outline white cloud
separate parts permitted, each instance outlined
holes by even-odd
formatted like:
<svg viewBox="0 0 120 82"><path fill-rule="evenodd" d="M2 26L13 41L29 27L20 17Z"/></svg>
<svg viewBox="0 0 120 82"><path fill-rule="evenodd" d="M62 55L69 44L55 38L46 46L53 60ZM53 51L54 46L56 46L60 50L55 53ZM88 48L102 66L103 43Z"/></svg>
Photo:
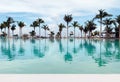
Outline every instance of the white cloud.
<svg viewBox="0 0 120 82"><path fill-rule="evenodd" d="M26 12L30 13L29 12L37 14L42 16L42 18L46 21L50 22L52 24L49 24L52 29L53 29L58 26L54 24L59 24L59 20L61 20L63 19L59 16L63 16L63 15L68 13L73 14L74 18L76 16L80 17L78 16L86 16L91 15L97 13L99 9L106 9L108 10L116 8L120 9L120 8L119 4L120 6L119 0L11 0L13 1L8 0L4 0L0 1L0 12L6 13L7 12ZM28 18L32 19L34 19L37 17L32 16Z"/></svg>
<svg viewBox="0 0 120 82"><path fill-rule="evenodd" d="M76 13L81 10L92 12L94 12L99 9L103 8L104 9L116 8L120 8L119 5L120 5L119 0L68 0L70 1L66 0L12 0L12 2L11 2L8 0L4 0L0 2L0 11L3 12L32 12L44 15L50 16L61 15L67 13ZM77 11L77 12L74 11L78 10Z"/></svg>

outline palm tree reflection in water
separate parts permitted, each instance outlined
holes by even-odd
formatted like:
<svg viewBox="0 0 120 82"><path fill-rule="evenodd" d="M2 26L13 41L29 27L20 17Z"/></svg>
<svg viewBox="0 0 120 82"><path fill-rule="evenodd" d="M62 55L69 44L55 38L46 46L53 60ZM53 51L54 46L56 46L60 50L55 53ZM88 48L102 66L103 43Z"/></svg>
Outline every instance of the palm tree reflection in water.
<svg viewBox="0 0 120 82"><path fill-rule="evenodd" d="M8 56L8 61L11 61L15 59L15 54L12 53L10 42L10 38L9 37L8 41L6 40L8 39L6 39L1 40L6 42L5 43L4 48L2 43L1 45L2 47L1 48L2 54ZM8 42L8 44L6 45L7 41ZM4 43L5 42L3 42L3 43Z"/></svg>
<svg viewBox="0 0 120 82"><path fill-rule="evenodd" d="M17 41L14 37L12 40L12 46L11 51L12 49L12 53L15 57L16 53L16 50L15 41Z"/></svg>
<svg viewBox="0 0 120 82"><path fill-rule="evenodd" d="M109 40L102 39L98 40L88 39L73 39L73 42L70 41L70 39L60 39L60 38L55 40L49 39L30 39L30 44L28 39L24 44L22 39L15 40L17 39L7 39L3 38L5 39L0 39L0 54L2 54L1 56L5 57L3 58L7 57L7 60L11 61L15 59L21 59L20 57L21 55L23 59L24 57L28 59L32 57L32 58L37 57L41 58L45 58L45 56L48 56L48 53L52 58L53 54L57 56L59 54L55 54L56 52L60 54L60 56L62 56L65 62L69 62L78 61L82 59L83 60L88 59L89 61L94 60L99 67L108 65L111 62L119 62L120 60L120 50L119 52L120 46L120 41L118 40ZM31 53L29 53L29 52L31 48ZM50 52L52 54L49 54ZM19 42L21 43L16 43ZM51 47L50 49L48 48ZM57 49L58 46L58 51ZM86 58L81 58L84 57ZM56 43L57 41L57 45ZM52 44L52 48L51 46ZM87 56L86 54L87 52ZM73 59L74 57L74 61ZM18 44L20 45L17 45Z"/></svg>
<svg viewBox="0 0 120 82"><path fill-rule="evenodd" d="M74 54L78 53L78 52L75 45L75 41L76 39L74 37L74 45L73 52Z"/></svg>
<svg viewBox="0 0 120 82"><path fill-rule="evenodd" d="M41 45L41 40L39 38L39 51L38 56L41 58L43 58L45 55L42 50L41 48L42 44Z"/></svg>
<svg viewBox="0 0 120 82"><path fill-rule="evenodd" d="M61 38L59 38L55 40L58 42L59 49L59 52L62 54L64 51L64 47L63 47Z"/></svg>
<svg viewBox="0 0 120 82"><path fill-rule="evenodd" d="M25 50L23 45L23 41L24 40L20 39L20 46L18 51L19 55L20 56L24 56Z"/></svg>
<svg viewBox="0 0 120 82"><path fill-rule="evenodd" d="M113 54L117 54L115 56L116 59L120 60L120 49L119 51L120 47L120 40L115 40L114 44L115 48L115 53Z"/></svg>
<svg viewBox="0 0 120 82"><path fill-rule="evenodd" d="M85 44L83 44L88 54L88 56L93 56L96 51L96 47L91 43L94 42L90 39L88 39L86 40L85 38L84 43Z"/></svg>
<svg viewBox="0 0 120 82"><path fill-rule="evenodd" d="M39 42L37 46L36 45L35 39L33 39L34 43L32 44L34 44L33 49L33 54L38 57L41 58L43 58L45 55L46 54L42 51L41 46L41 40L39 38Z"/></svg>
<svg viewBox="0 0 120 82"><path fill-rule="evenodd" d="M65 55L64 54L64 59L67 63L67 61L72 61L73 59L71 52L70 54L68 47L69 49L69 45L68 40L67 38L67 51Z"/></svg>

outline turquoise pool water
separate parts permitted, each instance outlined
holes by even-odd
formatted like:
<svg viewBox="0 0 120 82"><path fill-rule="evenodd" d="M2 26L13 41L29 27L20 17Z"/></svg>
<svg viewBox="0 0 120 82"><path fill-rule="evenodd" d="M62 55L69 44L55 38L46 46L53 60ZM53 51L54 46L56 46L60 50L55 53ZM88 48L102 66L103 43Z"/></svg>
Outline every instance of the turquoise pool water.
<svg viewBox="0 0 120 82"><path fill-rule="evenodd" d="M39 40L30 39L26 40L18 39L0 39L0 73L2 74L6 73L7 74L119 74L120 72L120 41L118 40L111 40L113 39L107 40L103 39L99 40L87 39L62 39L43 39Z"/></svg>

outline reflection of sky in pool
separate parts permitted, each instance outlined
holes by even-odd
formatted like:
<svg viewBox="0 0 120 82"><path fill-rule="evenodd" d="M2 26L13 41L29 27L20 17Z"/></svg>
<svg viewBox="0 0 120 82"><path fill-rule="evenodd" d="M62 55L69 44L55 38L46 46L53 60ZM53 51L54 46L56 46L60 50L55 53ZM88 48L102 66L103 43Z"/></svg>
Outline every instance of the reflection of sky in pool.
<svg viewBox="0 0 120 82"><path fill-rule="evenodd" d="M74 39L76 40L69 39L67 42L67 39L55 40L57 39L52 40L48 39L37 40L31 39L26 40L14 39L0 39L0 64L1 68L0 69L0 73L41 73L58 73L58 74L62 73L64 74L69 73L74 74L79 73L77 74L92 73L90 74L99 73L120 73L119 66L120 68L120 53L119 48L120 50L120 44L119 40L104 40L80 39Z"/></svg>

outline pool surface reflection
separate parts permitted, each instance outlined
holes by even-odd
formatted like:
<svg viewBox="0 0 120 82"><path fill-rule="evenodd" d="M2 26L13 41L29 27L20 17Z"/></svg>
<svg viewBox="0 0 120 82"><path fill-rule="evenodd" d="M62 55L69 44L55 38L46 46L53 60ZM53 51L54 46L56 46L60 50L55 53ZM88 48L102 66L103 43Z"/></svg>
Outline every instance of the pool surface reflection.
<svg viewBox="0 0 120 82"><path fill-rule="evenodd" d="M120 40L106 39L97 40L97 39L72 39L30 39L26 40L18 39L0 39L0 73L2 74L6 73L7 74L119 74L120 72L119 67L120 69Z"/></svg>

